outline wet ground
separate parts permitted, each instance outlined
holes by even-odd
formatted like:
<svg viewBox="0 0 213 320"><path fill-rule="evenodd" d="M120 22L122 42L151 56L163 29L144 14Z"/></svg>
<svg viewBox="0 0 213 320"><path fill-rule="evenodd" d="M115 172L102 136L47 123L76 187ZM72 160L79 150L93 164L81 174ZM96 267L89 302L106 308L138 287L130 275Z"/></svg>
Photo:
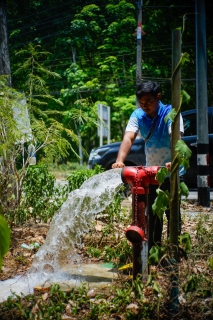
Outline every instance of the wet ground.
<svg viewBox="0 0 213 320"><path fill-rule="evenodd" d="M41 245L45 242L46 234L49 228L48 224L29 224L26 226L18 227L13 229L12 245L10 250L4 259L3 267L0 273L0 288L0 301L6 300L9 295L13 292L20 294L21 292L26 295L34 290L44 290L49 287L54 282L59 283L63 289L70 288L70 286L76 286L86 282L90 288L101 286L108 286L118 275L117 270L115 270L111 264L104 264L98 259L85 259L81 265L76 265L68 264L61 270L61 274L53 280L46 280L52 276L50 275L43 279L25 276L27 271L30 267L33 259L34 253L33 251L24 250L20 245L24 243L29 244L33 242L37 242ZM195 217L201 215L213 215L213 208L203 208L197 205L196 200L182 201L181 208L183 216L183 231L189 232L193 235L195 228ZM123 200L122 204L123 208L127 208L131 211L131 198Z"/></svg>

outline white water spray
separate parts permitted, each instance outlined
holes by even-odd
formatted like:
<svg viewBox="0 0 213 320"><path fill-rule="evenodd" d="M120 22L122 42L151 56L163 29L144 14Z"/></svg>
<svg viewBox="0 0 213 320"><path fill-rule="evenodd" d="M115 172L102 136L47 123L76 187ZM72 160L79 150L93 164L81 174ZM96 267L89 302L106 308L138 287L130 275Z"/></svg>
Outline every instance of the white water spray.
<svg viewBox="0 0 213 320"><path fill-rule="evenodd" d="M94 176L84 182L80 188L71 192L67 199L59 210L55 215L51 223L45 242L38 251L35 256L31 267L27 273L26 277L22 277L22 281L32 292L32 287L41 282L49 280L55 281L58 279L69 279L70 276L63 272L63 267L68 263L72 264L74 262L80 263L80 257L75 253L75 244L81 244L81 236L84 232L88 232L93 221L97 213L101 212L112 202L122 183L121 178L121 169L113 169ZM18 282L18 287L20 288L20 279ZM12 279L9 280L10 286Z"/></svg>

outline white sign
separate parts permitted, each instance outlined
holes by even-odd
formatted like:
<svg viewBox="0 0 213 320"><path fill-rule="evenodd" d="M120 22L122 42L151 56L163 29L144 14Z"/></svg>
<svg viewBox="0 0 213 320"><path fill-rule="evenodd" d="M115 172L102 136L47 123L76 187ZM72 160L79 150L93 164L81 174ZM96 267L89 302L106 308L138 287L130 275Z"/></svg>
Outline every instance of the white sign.
<svg viewBox="0 0 213 320"><path fill-rule="evenodd" d="M100 104L98 104L98 115L100 119L99 123L98 134L99 138L100 136L100 146L104 145L103 144L103 139L104 137L107 138L107 142L109 145L110 141L110 107Z"/></svg>
<svg viewBox="0 0 213 320"><path fill-rule="evenodd" d="M16 142L20 142L23 143L32 140L32 132L30 124L30 120L28 111L27 104L25 99L21 99L23 100L19 100L16 105L13 105L14 119L15 120L17 125L17 129L22 133L22 140Z"/></svg>

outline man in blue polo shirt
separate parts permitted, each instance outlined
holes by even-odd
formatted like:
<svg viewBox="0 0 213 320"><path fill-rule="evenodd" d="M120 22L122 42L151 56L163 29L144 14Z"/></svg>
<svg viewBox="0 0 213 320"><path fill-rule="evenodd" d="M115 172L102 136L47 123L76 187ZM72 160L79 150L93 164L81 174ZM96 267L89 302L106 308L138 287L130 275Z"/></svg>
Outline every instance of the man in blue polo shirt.
<svg viewBox="0 0 213 320"><path fill-rule="evenodd" d="M112 166L112 168L123 168L125 159L129 152L133 143L136 138L139 131L145 142L146 166L164 166L170 169L171 165L171 120L169 120L165 123L164 119L173 107L170 105L164 105L160 100L161 96L158 85L156 82L147 81L139 85L136 90L136 95L139 106L132 114L127 125L125 134L118 153L116 161ZM152 205L157 195L156 192L157 186L150 185L149 190L148 210L149 214L149 250L155 244L161 245L161 241L163 222L158 216L153 214L152 209ZM170 179L167 177L161 187L162 190L170 190ZM180 138L184 131L182 118L180 115ZM169 211L165 212L169 222ZM180 169L180 176L184 173L183 169Z"/></svg>

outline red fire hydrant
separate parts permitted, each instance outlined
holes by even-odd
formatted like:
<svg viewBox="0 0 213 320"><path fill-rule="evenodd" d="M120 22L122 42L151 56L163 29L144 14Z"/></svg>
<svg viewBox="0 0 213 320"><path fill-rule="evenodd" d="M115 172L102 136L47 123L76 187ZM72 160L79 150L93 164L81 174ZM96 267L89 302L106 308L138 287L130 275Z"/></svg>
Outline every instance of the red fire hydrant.
<svg viewBox="0 0 213 320"><path fill-rule="evenodd" d="M142 242L148 241L148 218L146 214L147 197L149 193L149 184L159 185L156 176L157 173L160 168L159 166L145 167L141 166L135 167L127 167L122 168L121 177L123 182L131 185L132 201L132 223L130 227L126 230L126 236L129 241L133 244L133 279L135 279L138 273L143 273L147 265L147 261L141 261L141 257L143 254L141 254L142 250L146 247L146 253L143 255L146 256L146 260L148 259L148 245L142 246Z"/></svg>

